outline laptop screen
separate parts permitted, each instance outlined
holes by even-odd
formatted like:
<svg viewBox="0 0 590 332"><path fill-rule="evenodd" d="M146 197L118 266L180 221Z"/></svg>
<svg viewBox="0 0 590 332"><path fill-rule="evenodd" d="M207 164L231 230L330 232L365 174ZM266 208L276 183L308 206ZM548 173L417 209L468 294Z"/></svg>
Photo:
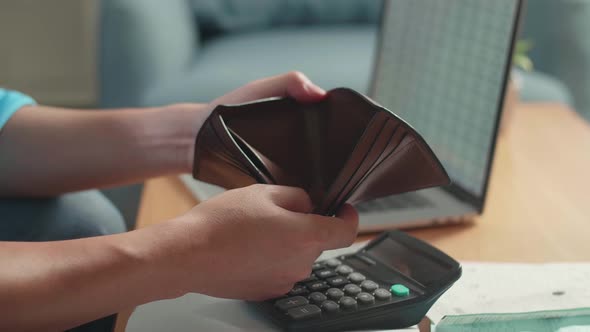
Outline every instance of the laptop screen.
<svg viewBox="0 0 590 332"><path fill-rule="evenodd" d="M455 184L482 203L485 192L495 138L497 117L502 103L506 69L510 62L511 45L518 8L518 1L510 0L396 0L385 3L379 47L372 89L372 98L406 120L424 137L440 159Z"/></svg>

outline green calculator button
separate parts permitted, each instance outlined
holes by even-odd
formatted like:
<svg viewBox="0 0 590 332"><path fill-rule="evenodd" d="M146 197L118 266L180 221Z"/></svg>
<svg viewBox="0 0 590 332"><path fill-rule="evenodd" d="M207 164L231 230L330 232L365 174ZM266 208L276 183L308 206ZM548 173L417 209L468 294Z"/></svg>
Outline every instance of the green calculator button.
<svg viewBox="0 0 590 332"><path fill-rule="evenodd" d="M392 294L398 297L404 297L409 296L410 292L409 288L401 284L395 284L391 286L390 290Z"/></svg>

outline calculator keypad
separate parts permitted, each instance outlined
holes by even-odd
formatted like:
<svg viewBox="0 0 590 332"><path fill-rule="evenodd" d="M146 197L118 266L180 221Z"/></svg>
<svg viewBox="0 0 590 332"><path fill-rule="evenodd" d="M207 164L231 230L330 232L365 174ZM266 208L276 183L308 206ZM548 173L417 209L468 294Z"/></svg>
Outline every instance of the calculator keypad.
<svg viewBox="0 0 590 332"><path fill-rule="evenodd" d="M346 294L350 296L355 296L360 293L362 292L362 290L358 285L354 284L346 284L343 289Z"/></svg>
<svg viewBox="0 0 590 332"><path fill-rule="evenodd" d="M348 275L348 279L352 282L356 284L360 284L367 279L366 278L366 277L360 273L356 272L354 272Z"/></svg>
<svg viewBox="0 0 590 332"><path fill-rule="evenodd" d="M339 274L344 276L348 276L349 274L353 272L353 270L350 266L346 265L341 265L337 267L335 271Z"/></svg>
<svg viewBox="0 0 590 332"><path fill-rule="evenodd" d="M310 292L308 290L304 285L295 285L288 294L290 296L305 295Z"/></svg>
<svg viewBox="0 0 590 332"><path fill-rule="evenodd" d="M323 268L323 265L319 263L314 263L312 266L312 271L315 271Z"/></svg>
<svg viewBox="0 0 590 332"><path fill-rule="evenodd" d="M307 288L312 292L317 292L326 290L330 288L328 284L325 281L321 280L317 280L319 281L314 281L306 284Z"/></svg>
<svg viewBox="0 0 590 332"><path fill-rule="evenodd" d="M360 286L363 290L363 291L371 293L377 289L379 288L379 286L376 282L369 280L364 280L360 285Z"/></svg>
<svg viewBox="0 0 590 332"><path fill-rule="evenodd" d="M360 292L362 293L357 294L356 298L359 303L365 305L375 304L375 299L373 295L370 294L365 292Z"/></svg>
<svg viewBox="0 0 590 332"><path fill-rule="evenodd" d="M291 317L292 319L296 320L300 320L313 318L322 316L321 315L321 310L318 306L310 304L306 305L290 309L287 311L287 315Z"/></svg>
<svg viewBox="0 0 590 332"><path fill-rule="evenodd" d="M314 304L319 305L323 303L323 302L327 300L327 296L322 293L318 292L314 292L309 295L309 301Z"/></svg>
<svg viewBox="0 0 590 332"><path fill-rule="evenodd" d="M327 297L335 301L337 301L346 294L340 289L338 288L329 288L326 293Z"/></svg>
<svg viewBox="0 0 590 332"><path fill-rule="evenodd" d="M356 271L338 259L330 259L325 261L313 264L310 277L298 282L285 297L278 299L274 301L275 307L294 320L311 319L321 317L322 312L326 315L336 314L342 312L348 312L390 301L400 295L393 295L389 285L382 285L369 279L364 275ZM404 285L395 285L401 289Z"/></svg>
<svg viewBox="0 0 590 332"><path fill-rule="evenodd" d="M343 296L339 301L339 303L342 309L345 310L353 310L357 309L357 302L354 298L347 296Z"/></svg>
<svg viewBox="0 0 590 332"><path fill-rule="evenodd" d="M325 265L330 268L335 268L343 263L339 260L334 258L333 259L329 259L325 261Z"/></svg>
<svg viewBox="0 0 590 332"><path fill-rule="evenodd" d="M321 279L325 279L336 276L336 272L335 272L332 270L327 269L323 269L321 270L315 271L314 273L316 277Z"/></svg>
<svg viewBox="0 0 590 332"><path fill-rule="evenodd" d="M335 276L337 277L333 277L326 280L330 286L335 287L339 287L348 284L348 281L346 277L340 276Z"/></svg>
<svg viewBox="0 0 590 332"><path fill-rule="evenodd" d="M279 310L286 311L292 308L293 308L305 305L309 303L307 299L305 297L299 296L293 296L295 297L291 297L279 300L275 303L275 305Z"/></svg>
<svg viewBox="0 0 590 332"><path fill-rule="evenodd" d="M336 302L331 300L327 300L321 304L321 310L329 314L332 313L337 313L339 310L339 304Z"/></svg>
<svg viewBox="0 0 590 332"><path fill-rule="evenodd" d="M374 294L376 299L380 301L387 301L391 299L392 295L389 290L381 288L375 290Z"/></svg>

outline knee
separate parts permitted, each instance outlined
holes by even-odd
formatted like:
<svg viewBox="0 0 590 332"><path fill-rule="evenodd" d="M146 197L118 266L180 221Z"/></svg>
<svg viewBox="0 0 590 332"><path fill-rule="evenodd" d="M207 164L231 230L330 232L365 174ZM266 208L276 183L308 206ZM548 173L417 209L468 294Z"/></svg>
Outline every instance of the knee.
<svg viewBox="0 0 590 332"><path fill-rule="evenodd" d="M66 194L58 198L55 203L53 220L58 221L57 232L62 239L71 239L107 235L125 232L126 229L123 217L114 205L103 195L98 191L95 190L83 192Z"/></svg>
<svg viewBox="0 0 590 332"><path fill-rule="evenodd" d="M124 219L114 205L99 191L94 190L67 194L55 198L39 199L6 199L0 200L0 215L3 219L0 225L0 240L9 241L45 241L64 240L105 235L120 233L126 230Z"/></svg>

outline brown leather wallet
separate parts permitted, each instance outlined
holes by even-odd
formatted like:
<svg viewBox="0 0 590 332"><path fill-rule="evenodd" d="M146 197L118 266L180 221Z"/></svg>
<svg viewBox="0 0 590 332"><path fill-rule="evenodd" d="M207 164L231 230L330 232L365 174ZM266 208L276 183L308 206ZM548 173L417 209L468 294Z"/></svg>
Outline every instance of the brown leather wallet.
<svg viewBox="0 0 590 332"><path fill-rule="evenodd" d="M235 188L257 183L275 184L300 187L307 191L314 205L314 213L332 215L346 202L353 204L381 197L450 183L450 179L440 162L425 141L410 125L390 111L377 104L367 97L349 88L338 88L328 92L327 97L320 102L303 104L291 98L274 98L236 105L218 105L203 125L196 139L193 176L197 179L226 188Z"/></svg>

